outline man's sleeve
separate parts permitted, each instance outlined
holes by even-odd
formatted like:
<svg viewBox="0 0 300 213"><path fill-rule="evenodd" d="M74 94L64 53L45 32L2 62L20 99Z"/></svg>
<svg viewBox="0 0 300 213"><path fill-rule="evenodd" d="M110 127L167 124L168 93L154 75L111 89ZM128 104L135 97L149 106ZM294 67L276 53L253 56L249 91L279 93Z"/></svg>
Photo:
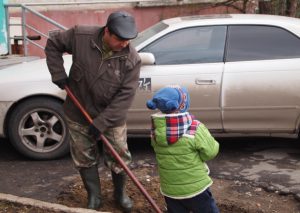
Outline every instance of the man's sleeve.
<svg viewBox="0 0 300 213"><path fill-rule="evenodd" d="M52 81L55 81L63 79L67 77L63 64L64 64L63 58L63 54L67 52L67 53L72 54L72 47L74 35L74 28L62 32L58 31L54 32L51 33L49 38L47 41L45 49L46 59L47 65L52 77Z"/></svg>

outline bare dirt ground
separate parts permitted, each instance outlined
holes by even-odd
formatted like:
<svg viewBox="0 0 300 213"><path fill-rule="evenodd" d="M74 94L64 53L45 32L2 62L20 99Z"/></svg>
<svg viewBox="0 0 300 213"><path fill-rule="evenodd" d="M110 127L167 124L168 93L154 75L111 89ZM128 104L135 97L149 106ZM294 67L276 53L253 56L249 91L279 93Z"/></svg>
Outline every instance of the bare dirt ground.
<svg viewBox="0 0 300 213"><path fill-rule="evenodd" d="M261 188L253 185L253 183L242 182L237 180L226 180L213 178L214 182L213 186L211 188L221 213L300 213L300 202L294 199L293 195L281 195L277 192L268 192ZM163 211L165 210L165 205L164 200L159 191L159 178L157 175L155 165L149 164L144 164L139 166L136 165L133 169L133 172L142 184L149 194ZM57 197L57 203L72 207L79 207L84 208L86 205L86 193L83 187L81 180L78 178L71 184L62 190L61 194ZM123 212L115 205L113 198L113 188L111 180L110 172L105 169L100 172L101 180L101 186L104 205L100 210L117 213ZM134 206L133 212L140 213L155 212L149 203L131 180L127 183L127 190L129 195L133 200L135 205ZM0 212L13 213L54 213L54 211L44 209L40 209L29 206L23 206L5 202L0 202Z"/></svg>

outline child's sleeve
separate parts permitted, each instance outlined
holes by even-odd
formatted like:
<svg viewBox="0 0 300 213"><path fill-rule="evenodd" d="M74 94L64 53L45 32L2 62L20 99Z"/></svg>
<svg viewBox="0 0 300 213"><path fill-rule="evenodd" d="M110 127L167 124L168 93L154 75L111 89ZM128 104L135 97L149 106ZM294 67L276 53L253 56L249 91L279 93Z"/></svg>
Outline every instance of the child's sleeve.
<svg viewBox="0 0 300 213"><path fill-rule="evenodd" d="M207 161L212 159L218 154L219 150L219 144L210 133L209 131L204 124L200 124L197 129L197 131L195 135L195 145L197 150L199 151L200 157L203 161Z"/></svg>

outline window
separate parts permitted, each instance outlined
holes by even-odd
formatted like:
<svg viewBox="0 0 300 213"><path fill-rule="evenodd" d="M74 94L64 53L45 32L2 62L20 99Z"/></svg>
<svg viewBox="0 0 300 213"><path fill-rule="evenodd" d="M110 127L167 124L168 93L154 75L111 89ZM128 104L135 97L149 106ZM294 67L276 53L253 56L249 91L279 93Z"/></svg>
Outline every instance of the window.
<svg viewBox="0 0 300 213"><path fill-rule="evenodd" d="M225 43L226 31L226 26L208 26L206 27L197 27L181 29L170 33L152 43L143 49L141 52L150 52L154 54L156 60L156 64L162 65L171 64L187 64L200 63L219 62L223 62L223 56Z"/></svg>
<svg viewBox="0 0 300 213"><path fill-rule="evenodd" d="M278 59L295 58L300 57L300 39L293 34L281 28L270 26L248 26L229 26L228 33L228 46L227 50L226 61L236 61L259 60Z"/></svg>
<svg viewBox="0 0 300 213"><path fill-rule="evenodd" d="M131 44L135 47L137 46L154 35L160 32L168 27L169 26L162 22L158 22L158 23L150 27L143 31L144 32L139 33L137 37L131 41Z"/></svg>

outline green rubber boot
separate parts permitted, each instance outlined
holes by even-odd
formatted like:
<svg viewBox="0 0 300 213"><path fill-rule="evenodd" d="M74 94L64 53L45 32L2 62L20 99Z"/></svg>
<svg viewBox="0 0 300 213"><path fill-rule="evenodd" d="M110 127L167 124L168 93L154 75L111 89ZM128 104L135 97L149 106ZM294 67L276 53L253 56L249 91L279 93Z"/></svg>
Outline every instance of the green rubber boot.
<svg viewBox="0 0 300 213"><path fill-rule="evenodd" d="M114 197L119 206L121 207L123 211L127 213L131 212L133 206L133 202L132 201L128 196L125 191L125 186L127 179L127 177L125 173L115 174L117 173L111 172L112 174L112 178L114 186Z"/></svg>
<svg viewBox="0 0 300 213"><path fill-rule="evenodd" d="M79 169L80 175L83 182L88 195L88 204L87 208L96 210L100 208L102 206L101 195L100 182L97 165L92 167L88 168L83 168Z"/></svg>

